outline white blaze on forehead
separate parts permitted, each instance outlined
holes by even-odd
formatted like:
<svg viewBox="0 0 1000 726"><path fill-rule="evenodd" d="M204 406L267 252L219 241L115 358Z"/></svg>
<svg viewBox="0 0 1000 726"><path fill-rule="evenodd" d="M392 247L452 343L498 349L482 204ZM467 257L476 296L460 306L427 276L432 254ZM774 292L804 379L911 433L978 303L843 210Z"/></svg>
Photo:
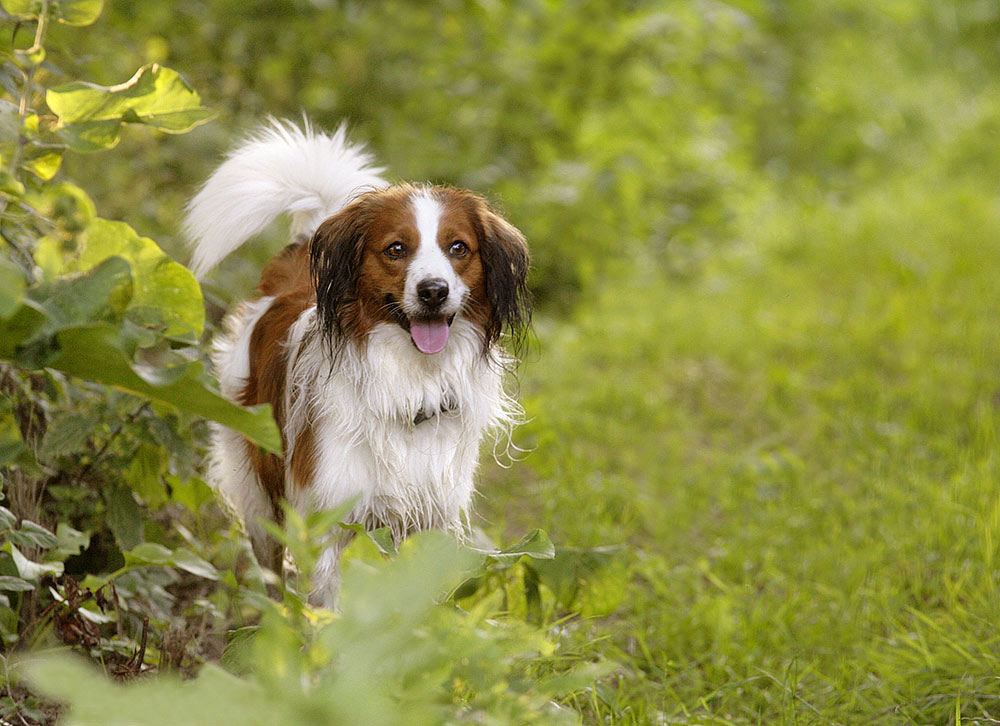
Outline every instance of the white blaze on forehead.
<svg viewBox="0 0 1000 726"><path fill-rule="evenodd" d="M456 276L451 262L438 243L439 224L443 211L441 203L429 194L421 193L412 198L412 208L419 239L419 243L408 266L404 294L404 307L413 310L420 304L416 288L421 281L433 279L442 279L449 285L449 297L442 311L446 314L452 314L460 304L465 291L464 286Z"/></svg>

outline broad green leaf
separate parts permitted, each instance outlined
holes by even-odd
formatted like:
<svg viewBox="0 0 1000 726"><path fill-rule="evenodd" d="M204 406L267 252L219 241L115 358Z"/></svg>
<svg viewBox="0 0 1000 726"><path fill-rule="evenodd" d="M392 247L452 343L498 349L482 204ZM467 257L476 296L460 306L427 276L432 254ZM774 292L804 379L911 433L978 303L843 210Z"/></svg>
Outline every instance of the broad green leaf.
<svg viewBox="0 0 1000 726"><path fill-rule="evenodd" d="M43 440L40 453L44 458L53 457L76 453L84 449L87 445L95 423L95 416L82 413L63 413L50 422Z"/></svg>
<svg viewBox="0 0 1000 726"><path fill-rule="evenodd" d="M5 319L0 318L0 359L13 360L20 346L41 331L48 319L40 305L26 298L14 314Z"/></svg>
<svg viewBox="0 0 1000 726"><path fill-rule="evenodd" d="M183 338L195 342L200 338L204 325L204 306L199 284L190 271L169 258L152 239L139 236L128 224L96 218L92 221L84 236L84 241L78 264L82 270L89 269L108 256L117 255L129 261L132 266L134 279L134 294L127 312L129 318L140 325L147 324L155 325L166 336Z"/></svg>
<svg viewBox="0 0 1000 726"><path fill-rule="evenodd" d="M25 280L23 275L16 265L4 256L0 256L0 318L6 318L12 315L19 307L24 295L25 285Z"/></svg>
<svg viewBox="0 0 1000 726"><path fill-rule="evenodd" d="M279 724L304 723L301 700L271 696L251 681L239 678L212 664L203 665L195 679L183 681L167 673L152 679L139 679L125 687L110 681L95 668L69 656L62 655L37 659L26 665L28 677L41 692L58 701L69 704L65 722L79 726L166 726L170 724L185 724L189 726L214 726L218 724ZM313 718L308 723L319 722Z"/></svg>
<svg viewBox="0 0 1000 726"><path fill-rule="evenodd" d="M63 574L63 566L62 562L35 563L22 554L12 542L9 541L2 546L4 551L10 554L20 577L35 583L44 575L50 575L57 576Z"/></svg>
<svg viewBox="0 0 1000 726"><path fill-rule="evenodd" d="M620 604L625 595L629 580L629 573L623 547L573 548L560 547L554 558L547 561L536 561L532 563L541 580L554 594L561 607L577 612L586 617L607 615Z"/></svg>
<svg viewBox="0 0 1000 726"><path fill-rule="evenodd" d="M79 26L85 26L94 23L103 11L104 0L56 0L56 17L59 21L68 25Z"/></svg>
<svg viewBox="0 0 1000 726"><path fill-rule="evenodd" d="M68 256L59 249L60 242L51 238L44 239L36 252L36 258L50 276L89 271L111 257L119 257L130 263L133 281L133 294L124 313L130 322L155 329L165 336L196 342L200 337L204 324L204 305L199 284L187 268L171 260L152 239L139 236L128 224L91 217L88 226L78 241L79 247L74 256Z"/></svg>
<svg viewBox="0 0 1000 726"><path fill-rule="evenodd" d="M173 566L199 576L209 579L218 579L218 571L209 563L183 547L173 551L156 543L146 542L124 553L126 562L130 566L152 565L165 566Z"/></svg>
<svg viewBox="0 0 1000 726"><path fill-rule="evenodd" d="M22 441L14 439L2 438L0 441L0 467L4 466L17 459L18 456L28 448L25 445Z"/></svg>
<svg viewBox="0 0 1000 726"><path fill-rule="evenodd" d="M23 17L36 17L41 10L42 4L41 0L2 0L0 3L5 11L11 15Z"/></svg>
<svg viewBox="0 0 1000 726"><path fill-rule="evenodd" d="M259 631L259 626L247 626L227 631L227 642L220 660L220 665L232 674L241 676L252 674L256 668L253 657L255 651L254 644L255 637Z"/></svg>
<svg viewBox="0 0 1000 726"><path fill-rule="evenodd" d="M10 576L0 576L0 591L17 592L30 591L35 589L35 585L21 578Z"/></svg>
<svg viewBox="0 0 1000 726"><path fill-rule="evenodd" d="M8 539L15 544L23 548L30 548L49 549L55 546L58 541L55 535L43 527L33 522L24 520L18 529L9 531L7 534Z"/></svg>
<svg viewBox="0 0 1000 726"><path fill-rule="evenodd" d="M58 171L61 165L63 155L62 150L33 144L29 144L25 149L25 154L20 166L31 172L45 182L53 178Z"/></svg>
<svg viewBox="0 0 1000 726"><path fill-rule="evenodd" d="M132 298L133 285L131 266L123 258L115 256L104 259L98 264L79 275L64 277L30 290L29 295L41 306L48 318L46 329L52 330L71 325L86 324L93 322L113 322L119 320Z"/></svg>
<svg viewBox="0 0 1000 726"><path fill-rule="evenodd" d="M167 500L166 488L161 478L166 466L164 458L165 454L161 448L152 444L142 444L134 454L129 464L127 474L128 485L141 499L149 507L155 510Z"/></svg>
<svg viewBox="0 0 1000 726"><path fill-rule="evenodd" d="M0 506L0 532L2 532L16 527L17 523L17 518L10 510L4 507Z"/></svg>
<svg viewBox="0 0 1000 726"><path fill-rule="evenodd" d="M382 527L374 530L369 530L360 524L349 524L341 522L340 527L370 540L377 548L380 553L384 555L396 555L397 549L390 528L386 527Z"/></svg>
<svg viewBox="0 0 1000 726"><path fill-rule="evenodd" d="M24 195L26 190L24 184L14 177L6 167L0 170L0 192L8 194L16 197L20 197Z"/></svg>
<svg viewBox="0 0 1000 726"><path fill-rule="evenodd" d="M91 537L90 533L78 531L64 522L59 522L56 532L57 542L56 547L46 554L46 559L63 561L69 557L78 555L89 545Z"/></svg>
<svg viewBox="0 0 1000 726"><path fill-rule="evenodd" d="M496 560L503 562L513 562L525 555L535 559L552 559L555 555L555 549L546 532L537 528L517 542L501 550L477 550Z"/></svg>
<svg viewBox="0 0 1000 726"><path fill-rule="evenodd" d="M7 604L0 604L0 637L5 645L9 645L16 642L19 638L19 632L18 628L19 620L18 614L13 611Z"/></svg>
<svg viewBox="0 0 1000 726"><path fill-rule="evenodd" d="M157 543L150 542L146 542L136 546L123 554L128 565L169 565L173 553L170 549Z"/></svg>
<svg viewBox="0 0 1000 726"><path fill-rule="evenodd" d="M142 541L143 533L143 517L142 512L132 493L131 489L126 486L117 486L108 494L107 507L107 523L120 547L125 550L135 547Z"/></svg>
<svg viewBox="0 0 1000 726"><path fill-rule="evenodd" d="M113 147L119 142L122 125L126 123L142 123L170 133L182 133L213 118L214 113L201 106L200 96L174 71L155 64L140 68L130 80L120 85L108 87L82 82L75 82L47 90L46 100L50 108L59 118L59 130L73 149L80 151L94 151Z"/></svg>
<svg viewBox="0 0 1000 726"><path fill-rule="evenodd" d="M189 550L184 548L179 548L173 553L169 564L192 574L208 579L217 580L219 576L218 572L212 565Z"/></svg>
<svg viewBox="0 0 1000 726"><path fill-rule="evenodd" d="M167 477L171 492L170 499L180 504L195 514L201 512L203 507L214 499L214 494L209 486L203 481L194 477L184 480L174 477Z"/></svg>
<svg viewBox="0 0 1000 726"><path fill-rule="evenodd" d="M267 451L280 452L281 440L268 406L241 407L206 388L201 362L191 362L182 378L163 386L153 386L135 372L128 350L128 342L122 340L116 327L102 324L66 327L51 335L49 346L43 351L27 350L24 355L3 339L4 327L0 320L0 358L15 360L26 367L49 367L75 376L111 386L123 391L159 402L220 423L242 434Z"/></svg>

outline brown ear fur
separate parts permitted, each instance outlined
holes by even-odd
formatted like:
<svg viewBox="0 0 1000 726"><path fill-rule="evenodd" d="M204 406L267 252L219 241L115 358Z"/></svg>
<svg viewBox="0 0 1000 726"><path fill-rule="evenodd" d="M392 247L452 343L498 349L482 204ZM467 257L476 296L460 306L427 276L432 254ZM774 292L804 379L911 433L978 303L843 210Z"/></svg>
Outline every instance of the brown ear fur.
<svg viewBox="0 0 1000 726"><path fill-rule="evenodd" d="M370 215L366 198L362 197L323 222L316 231L310 243L310 273L316 292L318 313L322 332L329 343L334 344L357 332L360 314L358 299L358 279L364 253L366 232Z"/></svg>
<svg viewBox="0 0 1000 726"><path fill-rule="evenodd" d="M488 207L481 217L483 226L480 253L484 271L486 295L491 307L491 311L486 326L485 342L488 347L498 339L505 329L510 336L510 346L516 349L521 347L531 316L531 297L527 285L527 274L531 263L526 241L520 231Z"/></svg>

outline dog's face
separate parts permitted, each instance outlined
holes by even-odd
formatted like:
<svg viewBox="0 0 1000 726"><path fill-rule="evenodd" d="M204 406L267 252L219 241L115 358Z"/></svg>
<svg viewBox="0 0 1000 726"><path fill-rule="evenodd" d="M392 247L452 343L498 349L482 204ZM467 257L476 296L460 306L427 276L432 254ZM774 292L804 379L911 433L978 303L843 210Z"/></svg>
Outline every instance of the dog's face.
<svg viewBox="0 0 1000 726"><path fill-rule="evenodd" d="M351 338L362 341L377 323L395 324L408 331L416 348L429 356L442 351L447 344L450 327L459 315L469 320L481 329L486 353L505 328L517 335L527 323L530 311L526 282L529 259L524 237L476 195L454 189L405 185L369 192L326 221L318 229L311 243L311 267L321 322L332 342Z"/></svg>

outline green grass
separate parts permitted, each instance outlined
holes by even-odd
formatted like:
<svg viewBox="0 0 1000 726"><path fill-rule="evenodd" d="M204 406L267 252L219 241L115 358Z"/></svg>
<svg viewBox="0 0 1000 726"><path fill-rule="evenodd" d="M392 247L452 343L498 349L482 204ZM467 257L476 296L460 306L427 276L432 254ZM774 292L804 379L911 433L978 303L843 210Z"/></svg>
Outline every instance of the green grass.
<svg viewBox="0 0 1000 726"><path fill-rule="evenodd" d="M984 723L1000 714L1000 654L997 544L1000 540L996 411L1000 386L1000 204L973 181L952 180L946 188L927 181L899 180L845 201L802 193L760 194L747 204L741 236L694 278L673 279L641 263L627 279L607 280L568 323L538 325L541 349L522 371L522 389L532 421L518 438L535 449L509 475L486 477L485 518L496 530L545 526L558 546L628 545L628 585L613 616L575 624L566 641L621 662L620 679L595 695L588 707L595 723L956 723Z"/></svg>

